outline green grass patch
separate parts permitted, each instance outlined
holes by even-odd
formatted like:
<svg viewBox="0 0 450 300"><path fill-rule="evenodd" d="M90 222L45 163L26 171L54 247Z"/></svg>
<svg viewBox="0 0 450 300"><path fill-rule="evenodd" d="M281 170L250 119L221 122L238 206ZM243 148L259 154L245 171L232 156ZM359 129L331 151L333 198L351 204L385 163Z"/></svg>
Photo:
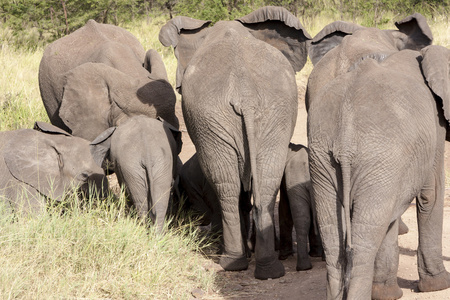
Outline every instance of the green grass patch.
<svg viewBox="0 0 450 300"><path fill-rule="evenodd" d="M51 206L46 213L36 217L16 216L12 218L5 210L4 204L0 212L0 299L18 298L29 299L76 298L147 299L188 299L193 288L208 290L212 288L215 274L202 267L209 262L200 252L209 245L193 225L177 226L167 230L166 234L159 234L128 212L124 199L115 200L111 197L105 201L93 200L83 205L74 197L68 203Z"/></svg>

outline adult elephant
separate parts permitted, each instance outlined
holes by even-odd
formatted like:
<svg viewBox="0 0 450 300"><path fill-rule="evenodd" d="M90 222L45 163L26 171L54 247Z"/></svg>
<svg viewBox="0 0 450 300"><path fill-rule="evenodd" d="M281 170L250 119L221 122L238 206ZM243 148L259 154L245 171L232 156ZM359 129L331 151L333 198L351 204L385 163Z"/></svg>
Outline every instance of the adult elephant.
<svg viewBox="0 0 450 300"><path fill-rule="evenodd" d="M310 51L312 60L315 65L308 82L307 90L309 158L313 194L316 204L319 225L327 260L327 299L397 299L403 295L397 283L398 256L398 219L417 195L419 242L418 251L419 291L432 291L449 288L450 278L442 262L442 233L444 190L444 145L450 112L449 67L450 50L439 46L431 46L432 34L423 15L414 14L396 23L398 30L383 30L368 28L345 22L335 22L328 25L312 40Z"/></svg>
<svg viewBox="0 0 450 300"><path fill-rule="evenodd" d="M281 7L265 7L234 21L220 21L210 28L210 22L184 17L176 17L162 27L159 37L164 46L173 46L178 60L177 87L182 93L182 107L187 129L196 148L200 165L208 181L213 187L221 205L224 243L224 251L220 259L220 265L226 270L242 270L248 267L244 243L240 230L239 197L241 190L252 191L254 204L253 214L257 229L255 277L259 279L276 278L284 275L284 267L278 259L274 249L273 214L276 195L282 178L288 146L295 125L297 112L297 92L295 72L300 70L306 61L308 35L297 18Z"/></svg>
<svg viewBox="0 0 450 300"><path fill-rule="evenodd" d="M177 128L179 124L175 112L175 105L176 99L173 89L168 81L164 64L159 54L154 50L145 51L137 39L129 32L117 26L106 24L100 24L90 19L86 25L72 33L50 44L45 50L39 69L39 86L42 99L51 123L75 135L91 141L105 130L113 126L118 126L122 122L135 115L144 115L155 118L159 116Z"/></svg>
<svg viewBox="0 0 450 300"><path fill-rule="evenodd" d="M92 156L98 165L108 168L106 161L112 164L112 168L116 171L119 184L124 185L126 194L132 201L139 216L144 219L148 217L156 225L159 232L163 232L164 223L174 180L177 174L177 156L181 150L176 138L181 139L181 132L163 120L155 119L141 115L130 118L117 127L112 127L104 131L90 144Z"/></svg>
<svg viewBox="0 0 450 300"><path fill-rule="evenodd" d="M97 195L104 198L108 191L108 182L103 171L94 161L89 151L89 142L81 138L72 136L68 133L52 125L36 121L34 129L26 129L0 132L0 197L9 202L11 210L16 213L34 214L42 212L45 208L48 201L61 201L71 193L80 191L86 196L93 196Z"/></svg>

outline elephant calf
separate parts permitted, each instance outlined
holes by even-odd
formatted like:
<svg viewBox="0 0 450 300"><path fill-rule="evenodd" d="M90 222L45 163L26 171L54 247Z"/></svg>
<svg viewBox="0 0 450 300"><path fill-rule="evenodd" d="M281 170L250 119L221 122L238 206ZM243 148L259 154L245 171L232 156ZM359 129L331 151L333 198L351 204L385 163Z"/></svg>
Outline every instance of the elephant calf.
<svg viewBox="0 0 450 300"><path fill-rule="evenodd" d="M280 188L279 217L280 235L280 247L279 258L284 260L288 256L293 253L292 244L292 228L295 226L297 245L297 271L312 269L311 261L309 256L320 257L323 255L322 243L315 224L316 224L313 199L310 193L311 185L310 181L308 157L308 149L304 146L290 143L289 150L286 161L286 166ZM309 254L308 251L308 241L309 243Z"/></svg>
<svg viewBox="0 0 450 300"><path fill-rule="evenodd" d="M148 216L157 226L159 231L162 232L164 221L171 193L172 184L176 174L177 156L181 149L181 143L177 143L181 138L181 133L171 125L161 119L154 119L141 115L129 119L117 127L111 127L99 135L91 144L91 153L98 164L106 168L113 168L116 174L120 185L125 185L127 196L130 197L137 210L139 216L143 218ZM106 165L108 160L112 165Z"/></svg>
<svg viewBox="0 0 450 300"><path fill-rule="evenodd" d="M280 228L280 259L285 259L293 253L292 244L292 229L295 224L297 244L297 271L306 270L312 267L308 252L308 237L309 235L310 252L311 256L322 256L323 251L320 238L312 226L314 218L312 200L310 196L310 182L307 147L290 143L284 175L280 188L279 222ZM190 209L199 219L203 225L210 224L214 234L220 233L222 229L222 219L220 209L220 204L212 188L203 174L196 153L183 165L180 174L180 190L187 196L185 209ZM243 236L247 236L249 226L248 216L251 209L247 204L249 198L248 193L241 192L240 211L244 224L241 225L244 232ZM254 238L252 234L250 244L254 243Z"/></svg>
<svg viewBox="0 0 450 300"><path fill-rule="evenodd" d="M46 123L36 122L33 130L28 129L0 132L0 197L9 202L12 211L20 213L38 213L44 211L47 198L59 201L77 188L87 195L91 191L100 192L100 197L104 197L108 189L108 182L103 171L94 161L89 151L89 141L74 136L56 127Z"/></svg>

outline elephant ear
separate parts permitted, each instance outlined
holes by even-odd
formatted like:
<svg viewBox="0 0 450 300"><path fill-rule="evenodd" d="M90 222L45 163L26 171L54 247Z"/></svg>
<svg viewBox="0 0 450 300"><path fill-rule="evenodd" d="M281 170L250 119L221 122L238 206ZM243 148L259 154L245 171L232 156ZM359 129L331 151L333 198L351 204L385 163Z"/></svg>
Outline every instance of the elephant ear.
<svg viewBox="0 0 450 300"><path fill-rule="evenodd" d="M446 119L448 124L450 123L450 66L449 68L450 60L450 50L444 47L433 45L434 46L429 46L421 50L421 52L423 59L421 63L423 73L428 85L435 95L436 95L441 99L442 103L441 103L445 119ZM448 132L446 141L450 141L450 135Z"/></svg>
<svg viewBox="0 0 450 300"><path fill-rule="evenodd" d="M168 78L166 68L163 61L161 57L157 51L153 49L151 49L146 52L144 63L144 67L150 74L149 78L155 80L163 80L168 81Z"/></svg>
<svg viewBox="0 0 450 300"><path fill-rule="evenodd" d="M395 23L396 27L400 30L397 32L394 31L392 34L396 40L396 45L399 50L409 49L419 51L426 46L431 45L433 38L432 32L427 23L425 17L418 13L413 14L400 21Z"/></svg>
<svg viewBox="0 0 450 300"><path fill-rule="evenodd" d="M63 175L61 173L64 163L63 157L58 151L55 145L47 134L29 129L18 130L14 136L4 148L4 160L12 176L18 180L34 188L41 194L51 199L59 201L63 199L66 186Z"/></svg>
<svg viewBox="0 0 450 300"><path fill-rule="evenodd" d="M356 24L342 21L336 21L331 23L326 26L315 36L311 42L309 49L309 55L313 65L317 64L325 54L340 44L345 36L353 34L356 31L365 27Z"/></svg>
<svg viewBox="0 0 450 300"><path fill-rule="evenodd" d="M112 136L115 131L117 127L110 127L93 140L90 144L90 151L93 158L97 165L101 166L105 170L113 170L114 166L110 157L111 142Z"/></svg>
<svg viewBox="0 0 450 300"><path fill-rule="evenodd" d="M129 106L130 99L126 92L131 90L135 91L138 85L137 80L133 79L129 76L113 68L101 63L86 63L71 70L64 75L64 87L62 100L59 112L59 115L67 127L71 129L73 135L92 141L100 133L113 125L122 113L126 113Z"/></svg>
<svg viewBox="0 0 450 300"><path fill-rule="evenodd" d="M296 17L283 7L267 6L259 9L237 20L250 30L250 33L256 38L268 43L281 51L290 62L296 72L300 71L306 62L307 58L307 44L311 37Z"/></svg>
<svg viewBox="0 0 450 300"><path fill-rule="evenodd" d="M181 151L182 147L182 134L180 130L179 130L169 123L162 118L161 117L157 117L157 119L163 123L163 126L167 127L171 132L177 145L177 153L178 155Z"/></svg>
<svg viewBox="0 0 450 300"><path fill-rule="evenodd" d="M51 134L59 134L67 136L71 136L72 135L60 128L45 122L37 121L36 121L34 125L33 129L44 133Z"/></svg>
<svg viewBox="0 0 450 300"><path fill-rule="evenodd" d="M178 62L176 77L176 89L180 92L182 77L183 79L184 72L191 59L203 41L206 35L207 28L212 21L204 21L182 16L178 16L168 21L160 30L159 37L160 42L166 47L171 46L174 48L174 52Z"/></svg>

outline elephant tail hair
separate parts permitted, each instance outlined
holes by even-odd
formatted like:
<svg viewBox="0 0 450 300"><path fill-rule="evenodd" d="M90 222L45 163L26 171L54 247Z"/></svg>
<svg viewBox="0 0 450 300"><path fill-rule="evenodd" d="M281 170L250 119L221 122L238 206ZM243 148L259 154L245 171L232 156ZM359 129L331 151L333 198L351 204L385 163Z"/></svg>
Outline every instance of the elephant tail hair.
<svg viewBox="0 0 450 300"><path fill-rule="evenodd" d="M351 181L350 170L351 170L350 163L347 158L342 157L340 163L342 175L343 191L343 203L345 220L346 232L346 248L345 252L346 260L346 265L344 279L344 294L346 295L348 290L350 281L353 263L353 250L351 237L352 233L351 226L351 206L352 206L350 194L351 186L350 179Z"/></svg>

